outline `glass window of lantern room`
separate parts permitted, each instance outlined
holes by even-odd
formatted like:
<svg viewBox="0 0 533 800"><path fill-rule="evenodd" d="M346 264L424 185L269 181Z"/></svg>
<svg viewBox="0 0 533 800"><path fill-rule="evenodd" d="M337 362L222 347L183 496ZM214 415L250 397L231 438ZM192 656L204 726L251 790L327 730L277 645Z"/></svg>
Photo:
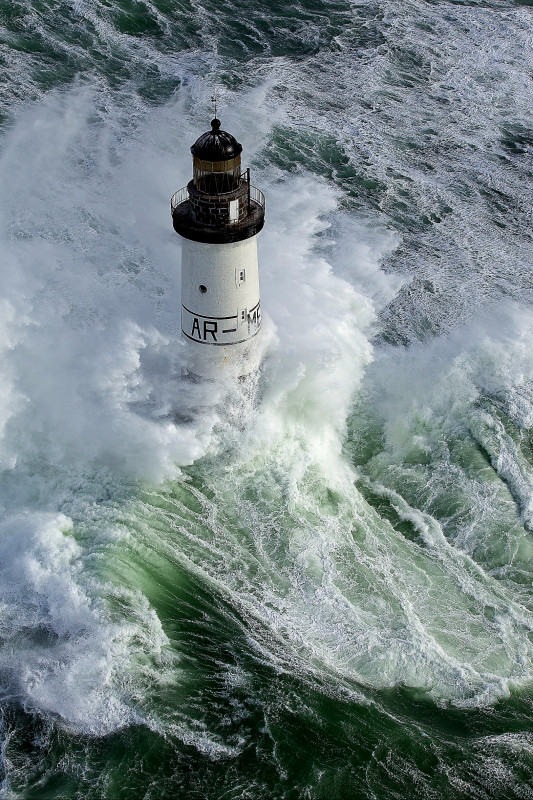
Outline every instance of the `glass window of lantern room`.
<svg viewBox="0 0 533 800"><path fill-rule="evenodd" d="M194 185L201 191L215 194L229 192L235 190L239 185L241 174L241 155L225 161L213 162L199 159L194 156L193 163L193 173Z"/></svg>

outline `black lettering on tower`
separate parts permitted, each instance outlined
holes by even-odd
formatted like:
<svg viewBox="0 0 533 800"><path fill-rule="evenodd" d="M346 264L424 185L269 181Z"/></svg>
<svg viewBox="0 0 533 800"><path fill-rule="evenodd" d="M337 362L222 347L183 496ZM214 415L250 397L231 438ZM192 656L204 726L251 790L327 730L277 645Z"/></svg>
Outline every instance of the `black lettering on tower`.
<svg viewBox="0 0 533 800"><path fill-rule="evenodd" d="M197 333L199 339L201 338L201 334L198 320L195 316L194 320L191 333L191 337L193 337L196 329ZM205 334L204 337L205 339Z"/></svg>
<svg viewBox="0 0 533 800"><path fill-rule="evenodd" d="M215 320L214 322L208 321L204 321L203 325L204 331L204 335L203 337L205 341L209 332L216 343L217 340L216 336L217 328L217 323Z"/></svg>

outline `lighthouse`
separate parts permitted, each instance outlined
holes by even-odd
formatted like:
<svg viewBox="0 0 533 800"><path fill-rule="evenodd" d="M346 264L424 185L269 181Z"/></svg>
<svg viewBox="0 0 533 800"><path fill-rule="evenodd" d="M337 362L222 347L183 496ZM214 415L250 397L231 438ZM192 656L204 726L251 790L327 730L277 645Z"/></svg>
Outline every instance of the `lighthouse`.
<svg viewBox="0 0 533 800"><path fill-rule="evenodd" d="M193 179L171 197L171 211L174 230L182 237L181 328L189 350L189 372L199 377L214 378L221 376L242 377L256 370L259 363L259 338L261 319L257 247L257 236L264 224L265 204L264 194L251 184L249 168L244 170L241 165L242 145L229 133L221 129L221 123L215 116L211 123L211 130L201 135L191 147L193 159Z"/></svg>

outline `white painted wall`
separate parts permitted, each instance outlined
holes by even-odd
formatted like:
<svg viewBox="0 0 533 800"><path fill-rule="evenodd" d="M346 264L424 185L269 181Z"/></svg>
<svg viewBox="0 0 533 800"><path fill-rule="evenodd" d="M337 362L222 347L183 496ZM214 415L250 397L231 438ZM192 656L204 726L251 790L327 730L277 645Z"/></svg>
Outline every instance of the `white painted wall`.
<svg viewBox="0 0 533 800"><path fill-rule="evenodd" d="M225 244L208 244L182 239L182 331L189 345L192 366L191 370L196 374L213 377L219 365L227 374L244 375L258 367L251 353L255 346L251 340L257 337L261 326L257 244L256 236L240 242Z"/></svg>

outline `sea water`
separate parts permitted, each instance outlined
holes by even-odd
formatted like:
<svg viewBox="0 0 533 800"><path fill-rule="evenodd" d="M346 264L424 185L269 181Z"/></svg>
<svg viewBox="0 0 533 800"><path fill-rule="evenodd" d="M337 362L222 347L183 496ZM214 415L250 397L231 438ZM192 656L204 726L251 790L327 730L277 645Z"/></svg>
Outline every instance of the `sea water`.
<svg viewBox="0 0 533 800"><path fill-rule="evenodd" d="M404 798L525 798L533 796L532 659L533 321L532 301L533 9L530 3L435 0L368 0L255 5L248 3L19 0L1 5L0 194L0 546L2 795L8 798L266 798L340 800ZM180 244L170 225L169 196L190 179L190 145L209 125L215 87L221 124L242 142L255 184L267 195L267 222L259 241L263 320L262 369L247 383L193 383L180 379L185 358L179 323Z"/></svg>

